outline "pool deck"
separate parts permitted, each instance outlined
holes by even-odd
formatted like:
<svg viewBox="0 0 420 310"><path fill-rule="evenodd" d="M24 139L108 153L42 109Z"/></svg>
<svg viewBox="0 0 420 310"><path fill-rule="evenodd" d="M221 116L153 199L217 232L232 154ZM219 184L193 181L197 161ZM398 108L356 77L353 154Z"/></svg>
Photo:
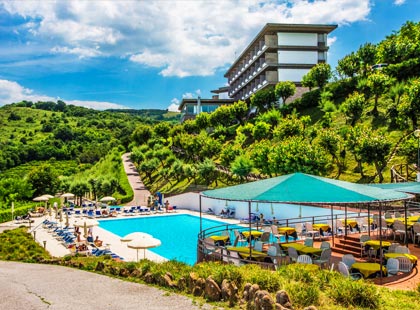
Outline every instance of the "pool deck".
<svg viewBox="0 0 420 310"><path fill-rule="evenodd" d="M0 232L6 229L13 229L25 225L32 234L35 232L35 240L43 247L46 240L46 250L54 257L62 257L71 254L70 250L63 245L63 243L56 239L50 231L42 227L42 223L45 219L50 220L50 216L46 215L45 216L33 218L34 223L31 223L31 227L29 230L29 223L24 223L8 222L0 224ZM120 237L107 230L104 229L99 226L92 227L92 234L95 239L97 235L101 241L103 239L103 245L119 256L123 257L125 261L137 261L137 250L128 248L126 243L120 241ZM177 212L167 213L158 213L149 215L127 216L118 215L118 217L106 218L98 218L97 220L105 221L117 219L129 219L143 217L166 216L171 216L179 214L187 214L199 216L198 212L186 210L178 210ZM168 260L165 258L146 249L145 254L147 259L157 262L163 262ZM74 222L81 219L80 217L70 216L69 219L69 227L73 227ZM233 219L217 219L230 224L236 224L240 221ZM204 214L202 214L203 218L215 219L215 216ZM139 259L143 259L143 250L139 250ZM58 218L54 220L58 222ZM64 219L62 224L64 227Z"/></svg>

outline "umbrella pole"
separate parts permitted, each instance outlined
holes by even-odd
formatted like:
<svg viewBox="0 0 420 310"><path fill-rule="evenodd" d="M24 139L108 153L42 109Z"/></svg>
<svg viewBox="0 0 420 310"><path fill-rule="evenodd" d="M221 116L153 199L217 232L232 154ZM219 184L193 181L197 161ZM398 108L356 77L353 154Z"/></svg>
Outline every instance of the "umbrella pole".
<svg viewBox="0 0 420 310"><path fill-rule="evenodd" d="M145 248L143 249L144 253L144 258L142 259L145 259L145 253L146 249Z"/></svg>
<svg viewBox="0 0 420 310"><path fill-rule="evenodd" d="M137 263L139 260L138 255L138 251L139 251L137 248Z"/></svg>
<svg viewBox="0 0 420 310"><path fill-rule="evenodd" d="M249 256L252 257L252 247L251 240L252 242L251 236L252 238L251 229L251 201L248 201L248 208L249 216L248 220L249 222Z"/></svg>

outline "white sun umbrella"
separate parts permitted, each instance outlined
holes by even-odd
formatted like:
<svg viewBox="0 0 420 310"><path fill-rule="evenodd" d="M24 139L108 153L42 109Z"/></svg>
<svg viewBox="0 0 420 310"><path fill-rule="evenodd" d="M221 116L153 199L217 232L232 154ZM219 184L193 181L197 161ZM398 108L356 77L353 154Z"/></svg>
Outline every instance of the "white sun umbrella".
<svg viewBox="0 0 420 310"><path fill-rule="evenodd" d="M92 228L90 227L98 226L99 224L99 222L93 219L91 219L87 218L89 219L84 219L75 221L74 226L77 227L84 227L86 225L87 228Z"/></svg>
<svg viewBox="0 0 420 310"><path fill-rule="evenodd" d="M110 196L106 196L102 198L101 197L100 201L103 202L115 201L116 199L114 197Z"/></svg>
<svg viewBox="0 0 420 310"><path fill-rule="evenodd" d="M126 245L130 248L132 248L137 250L137 261L139 260L138 257L138 251L139 249L143 249L144 251L144 255L143 260L145 257L145 250L149 248L152 248L157 247L161 245L161 241L159 239L147 237L142 237L144 238L138 238L131 241Z"/></svg>
<svg viewBox="0 0 420 310"><path fill-rule="evenodd" d="M39 196L34 198L33 197L33 201L39 202L43 201L47 201L50 199L45 196Z"/></svg>
<svg viewBox="0 0 420 310"><path fill-rule="evenodd" d="M44 194L44 195L41 196L43 197L47 197L45 198L51 199L55 197L53 196L48 194Z"/></svg>
<svg viewBox="0 0 420 310"><path fill-rule="evenodd" d="M66 198L70 198L74 197L74 194L70 193L65 193L60 196L61 197Z"/></svg>
<svg viewBox="0 0 420 310"><path fill-rule="evenodd" d="M153 238L153 236L149 234L142 232L134 232L129 234L128 234L121 238L120 241L123 242L129 242L133 240L146 237L147 238Z"/></svg>

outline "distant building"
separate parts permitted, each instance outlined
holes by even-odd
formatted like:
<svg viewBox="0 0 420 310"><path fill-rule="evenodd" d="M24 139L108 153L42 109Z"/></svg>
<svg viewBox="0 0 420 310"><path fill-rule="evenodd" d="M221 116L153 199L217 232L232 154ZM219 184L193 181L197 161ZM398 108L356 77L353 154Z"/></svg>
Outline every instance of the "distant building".
<svg viewBox="0 0 420 310"><path fill-rule="evenodd" d="M212 99L192 98L184 98L181 103L178 109L181 111L181 123L189 119L195 119L196 115L200 113L205 112L210 113L216 110L219 106L233 104L234 100L228 97L228 87L222 87L216 90L210 91L215 94Z"/></svg>
<svg viewBox="0 0 420 310"><path fill-rule="evenodd" d="M252 94L271 85L275 85L280 81L290 81L294 82L299 86L303 76L308 73L311 68L317 64L326 62L328 49L327 42L327 35L337 27L337 25L290 24L274 24L268 23L257 35L241 54L233 63L224 76L228 79L229 89L228 95L235 100L249 100Z"/></svg>
<svg viewBox="0 0 420 310"><path fill-rule="evenodd" d="M183 99L179 107L182 113L181 122L190 119L194 119L196 115L202 112L212 112L222 105L231 104L237 100L249 101L252 94L269 86L274 86L280 81L292 81L299 87L302 79L315 64L327 62L327 35L337 27L337 25L293 24L278 24L268 23L264 27L233 63L224 76L228 79L228 86L213 90L214 95L212 99L201 99L200 97L192 99ZM301 95L303 89L297 91L297 96Z"/></svg>

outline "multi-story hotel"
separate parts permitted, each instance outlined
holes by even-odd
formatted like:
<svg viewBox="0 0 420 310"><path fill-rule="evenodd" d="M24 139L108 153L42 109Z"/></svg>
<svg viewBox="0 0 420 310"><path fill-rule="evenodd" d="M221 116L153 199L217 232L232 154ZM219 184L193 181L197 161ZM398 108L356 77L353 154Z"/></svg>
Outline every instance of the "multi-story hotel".
<svg viewBox="0 0 420 310"><path fill-rule="evenodd" d="M248 100L252 94L268 86L277 84L280 81L291 81L299 85L303 77L315 64L326 62L328 49L327 40L327 35L337 27L337 25L290 24L274 24L268 23L258 34L235 61L224 75L228 79L229 89L229 97L238 100Z"/></svg>
<svg viewBox="0 0 420 310"><path fill-rule="evenodd" d="M326 62L328 49L327 40L327 35L337 27L337 25L293 24L276 24L268 23L264 27L233 63L224 76L228 79L228 86L212 92L217 94L211 99L184 99L179 108L183 115L182 120L194 118L196 114L203 112L212 112L220 105L233 103L238 100L248 101L253 93L270 86L274 86L280 81L291 81L300 86L303 76L308 73L311 68L317 64Z"/></svg>

